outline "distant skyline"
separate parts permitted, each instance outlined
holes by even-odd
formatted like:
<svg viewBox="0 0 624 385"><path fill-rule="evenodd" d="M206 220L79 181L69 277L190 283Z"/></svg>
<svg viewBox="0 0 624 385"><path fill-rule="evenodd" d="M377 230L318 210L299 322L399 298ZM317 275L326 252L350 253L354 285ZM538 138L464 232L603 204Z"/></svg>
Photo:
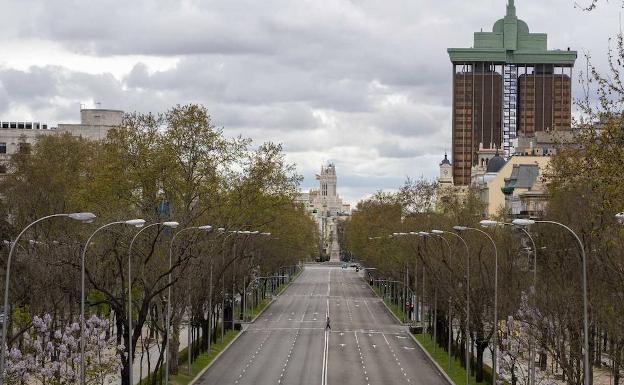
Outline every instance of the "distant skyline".
<svg viewBox="0 0 624 385"><path fill-rule="evenodd" d="M131 111L160 112L175 104L204 103L217 126L225 128L226 136L244 135L258 143L268 140L283 143L289 160L305 178L302 191L318 186L314 176L327 162L335 162L338 178L338 194L352 204L378 190L394 190L408 177L435 178L445 151L451 151L451 67L446 48L471 46L474 31L490 31L494 22L505 15L506 0L459 1L399 0L392 2L361 0L304 1L270 0L175 1L155 0L119 1L6 0L0 3L0 13L7 16L0 31L0 120L35 120L53 125L79 121L79 104ZM517 14L535 32L548 33L549 49L575 49L579 52L573 85L574 96L581 97L577 71L585 67L584 53L589 52L598 65L604 69L609 36L614 36L620 28L620 5L606 2L590 14L574 8L575 0L516 0Z"/></svg>

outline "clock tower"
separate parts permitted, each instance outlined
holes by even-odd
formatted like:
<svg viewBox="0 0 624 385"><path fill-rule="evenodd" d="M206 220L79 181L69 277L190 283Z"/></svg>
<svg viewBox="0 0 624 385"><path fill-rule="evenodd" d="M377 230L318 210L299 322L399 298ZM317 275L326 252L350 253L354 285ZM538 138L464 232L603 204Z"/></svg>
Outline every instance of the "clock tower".
<svg viewBox="0 0 624 385"><path fill-rule="evenodd" d="M453 177L452 172L453 168L451 163L448 159L446 152L444 158L439 165L440 169L440 174L438 180L439 184L447 186L453 185Z"/></svg>

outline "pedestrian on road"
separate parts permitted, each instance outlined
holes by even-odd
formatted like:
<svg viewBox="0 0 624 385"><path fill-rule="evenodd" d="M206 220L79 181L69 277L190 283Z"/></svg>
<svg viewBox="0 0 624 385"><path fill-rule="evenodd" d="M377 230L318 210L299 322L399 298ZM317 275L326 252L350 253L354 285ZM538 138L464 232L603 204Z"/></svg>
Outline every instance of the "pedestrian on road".
<svg viewBox="0 0 624 385"><path fill-rule="evenodd" d="M326 330L329 330L327 329L331 330L330 321L329 315L327 318L326 325Z"/></svg>

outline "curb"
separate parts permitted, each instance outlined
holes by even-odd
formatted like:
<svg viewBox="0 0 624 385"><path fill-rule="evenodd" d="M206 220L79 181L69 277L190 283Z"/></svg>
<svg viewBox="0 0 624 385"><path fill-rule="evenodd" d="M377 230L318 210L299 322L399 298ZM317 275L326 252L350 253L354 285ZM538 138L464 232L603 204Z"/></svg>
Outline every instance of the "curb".
<svg viewBox="0 0 624 385"><path fill-rule="evenodd" d="M406 323L405 323L399 319L397 315L392 311L381 297L373 289L363 277L362 279L366 285L372 292L375 296L375 297L379 298L386 309L400 325L405 326L406 326Z"/></svg>
<svg viewBox="0 0 624 385"><path fill-rule="evenodd" d="M245 331L241 330L214 358L211 362L196 375L187 385L194 385L206 371L212 367L217 361L229 348L235 341L245 333ZM287 289L289 285L297 279L301 274L300 272L296 277L289 282L287 286L266 305L254 318L254 319L248 323L254 323L258 317L260 317L280 295Z"/></svg>
<svg viewBox="0 0 624 385"><path fill-rule="evenodd" d="M298 279L301 274L302 271L303 273L303 269L302 269L277 295L271 299L271 300L251 321L247 322L247 324L254 323L270 306L277 298L281 296L284 291L297 279ZM193 385L190 382L189 385Z"/></svg>
<svg viewBox="0 0 624 385"><path fill-rule="evenodd" d="M422 345L411 332L409 334L415 343L418 345L421 350L433 364L439 373L446 379L448 383L452 385L456 385L448 375L444 369L436 362L430 354Z"/></svg>
<svg viewBox="0 0 624 385"><path fill-rule="evenodd" d="M418 346L423 353L425 354L429 361L433 364L436 369L442 376L450 385L456 385L444 370L433 358L429 353L408 329L408 333L410 336ZM378 293L376 293L370 285L363 279L366 283L369 288L377 298L380 298L382 303L388 312L403 326L407 325L401 321L387 305L384 300L379 297Z"/></svg>
<svg viewBox="0 0 624 385"><path fill-rule="evenodd" d="M188 384L188 385L192 385L199 380L200 377L219 359L222 354L226 352L231 345L240 337L245 333L242 329L219 353L215 356L213 360L194 377Z"/></svg>

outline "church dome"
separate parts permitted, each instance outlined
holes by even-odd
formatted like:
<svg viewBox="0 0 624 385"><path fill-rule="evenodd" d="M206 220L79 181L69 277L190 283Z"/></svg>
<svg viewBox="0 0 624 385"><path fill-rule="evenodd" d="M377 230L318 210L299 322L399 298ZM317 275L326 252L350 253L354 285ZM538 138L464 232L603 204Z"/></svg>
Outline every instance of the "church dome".
<svg viewBox="0 0 624 385"><path fill-rule="evenodd" d="M506 163L506 162L499 154L497 149L495 156L488 161L486 172L489 173L498 173L503 167Z"/></svg>

